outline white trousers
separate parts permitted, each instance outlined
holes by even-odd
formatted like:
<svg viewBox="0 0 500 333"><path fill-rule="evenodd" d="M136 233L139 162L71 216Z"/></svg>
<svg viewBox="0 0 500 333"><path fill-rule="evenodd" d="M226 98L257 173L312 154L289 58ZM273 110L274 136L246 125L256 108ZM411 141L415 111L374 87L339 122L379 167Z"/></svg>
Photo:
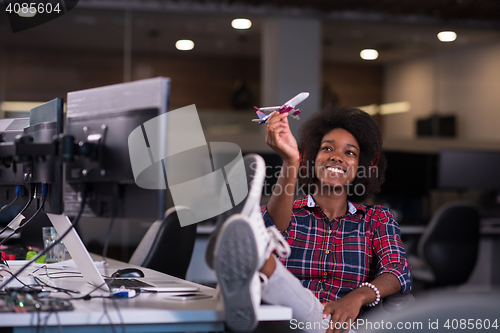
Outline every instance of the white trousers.
<svg viewBox="0 0 500 333"><path fill-rule="evenodd" d="M283 265L278 259L273 256L276 262L276 268L268 282L263 285L262 292L262 300L266 303L291 307L293 319L289 321L281 322L278 324L283 332L295 332L324 333L330 324L330 317L323 319L323 313L324 307L312 292L303 286L299 280L290 272Z"/></svg>

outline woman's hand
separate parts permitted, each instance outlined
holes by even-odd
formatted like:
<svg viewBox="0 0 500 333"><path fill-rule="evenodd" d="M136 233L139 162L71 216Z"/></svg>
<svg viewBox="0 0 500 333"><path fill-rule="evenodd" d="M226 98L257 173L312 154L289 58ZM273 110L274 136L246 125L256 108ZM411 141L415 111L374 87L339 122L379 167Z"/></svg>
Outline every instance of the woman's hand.
<svg viewBox="0 0 500 333"><path fill-rule="evenodd" d="M282 158L283 162L292 165L298 164L300 160L300 156L296 140L291 132L288 121L288 113L281 114L274 110L266 122L266 143Z"/></svg>
<svg viewBox="0 0 500 333"><path fill-rule="evenodd" d="M357 288L351 291L341 299L324 304L323 318L327 318L331 314L331 320L327 333L340 333L343 327L350 327L351 324L355 322L360 310L363 305L373 303L376 299L376 293L370 287L364 286L363 287ZM379 291L381 299L383 298L401 291L401 285L397 277L390 273L383 273L370 282L376 286ZM335 327L335 323L337 323L337 328Z"/></svg>
<svg viewBox="0 0 500 333"><path fill-rule="evenodd" d="M355 323L357 317L363 304L359 297L350 297L349 298L350 294L348 294L341 299L328 303L324 303L325 307L323 313L323 318L326 319L331 314L329 325L329 327L326 332L329 333L341 333L344 328L344 332L348 332L351 327L351 324Z"/></svg>

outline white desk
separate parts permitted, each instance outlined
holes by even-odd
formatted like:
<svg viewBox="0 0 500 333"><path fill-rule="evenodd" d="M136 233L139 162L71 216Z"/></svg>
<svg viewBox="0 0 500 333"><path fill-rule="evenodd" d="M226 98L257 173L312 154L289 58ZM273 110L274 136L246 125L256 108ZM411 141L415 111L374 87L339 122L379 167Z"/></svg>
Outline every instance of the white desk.
<svg viewBox="0 0 500 333"><path fill-rule="evenodd" d="M221 300L215 298L185 301L175 301L165 300L162 293L150 294L142 293L137 298L112 300L95 298L88 301L81 300L71 301L74 307L74 311L62 311L55 313L40 312L40 317L35 313L0 313L0 332L3 327L12 327L14 332L58 332L61 325L64 332L114 332L123 332L123 328L127 333L140 332L170 332L199 331L203 332L224 331L224 313ZM262 321L275 320L290 320L292 315L290 308L266 305L262 305L257 313L258 319ZM83 296L94 288L90 285L85 283L82 278L75 277L60 279L52 279L57 286L80 291ZM120 268L134 266L113 260L109 260L108 275ZM164 274L141 267L147 278L160 279L165 278ZM205 293L215 295L214 289L192 283L200 288ZM104 268L99 270L104 273ZM37 331L37 323L40 323ZM108 315L105 314L105 307Z"/></svg>

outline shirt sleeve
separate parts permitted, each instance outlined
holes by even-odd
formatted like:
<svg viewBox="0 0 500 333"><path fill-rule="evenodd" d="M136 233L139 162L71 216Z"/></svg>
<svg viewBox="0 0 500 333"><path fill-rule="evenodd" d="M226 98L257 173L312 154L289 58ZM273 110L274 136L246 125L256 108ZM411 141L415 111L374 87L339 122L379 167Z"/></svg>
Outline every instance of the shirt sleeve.
<svg viewBox="0 0 500 333"><path fill-rule="evenodd" d="M378 220L374 226L374 236L373 245L375 253L377 257L377 271L376 276L386 273L390 273L397 277L401 285L401 294L407 293L412 289L413 281L411 273L411 266L407 260L404 246L401 240L401 234L399 226L395 220L393 214L387 208L383 207L380 212Z"/></svg>
<svg viewBox="0 0 500 333"><path fill-rule="evenodd" d="M261 206L261 211L265 225L267 226L265 227L273 227L277 228L269 215L268 211L267 210L267 204ZM291 228L291 222L290 224L286 231L285 230L282 234L286 240L288 238L289 232Z"/></svg>

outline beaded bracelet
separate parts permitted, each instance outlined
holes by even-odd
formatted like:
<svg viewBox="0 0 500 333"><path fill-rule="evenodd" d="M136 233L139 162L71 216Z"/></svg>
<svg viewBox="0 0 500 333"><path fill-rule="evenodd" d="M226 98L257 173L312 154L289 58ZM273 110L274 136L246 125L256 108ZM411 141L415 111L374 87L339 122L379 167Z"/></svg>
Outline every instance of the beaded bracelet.
<svg viewBox="0 0 500 333"><path fill-rule="evenodd" d="M357 288L364 287L368 287L372 289L376 294L376 300L368 305L368 306L372 307L377 305L380 301L381 298L380 293L376 286L368 282L364 282Z"/></svg>

